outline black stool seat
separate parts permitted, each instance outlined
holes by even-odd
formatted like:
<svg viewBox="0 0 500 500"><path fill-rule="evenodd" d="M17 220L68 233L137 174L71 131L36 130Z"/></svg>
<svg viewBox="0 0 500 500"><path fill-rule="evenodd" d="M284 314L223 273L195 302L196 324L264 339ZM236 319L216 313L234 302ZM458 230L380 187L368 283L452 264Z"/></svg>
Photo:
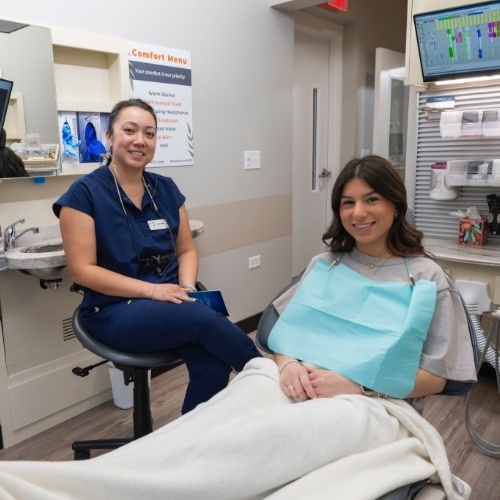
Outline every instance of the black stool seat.
<svg viewBox="0 0 500 500"><path fill-rule="evenodd" d="M83 325L81 319L78 307L73 314L72 324L75 335L82 345L94 354L112 362L116 367L124 372L124 383L134 381L133 398L133 413L134 435L133 439L137 439L152 432L152 419L150 403L150 393L148 371L156 367L162 367L174 364L178 364L182 361L173 350L167 350L144 353L138 353L123 351L110 346L93 337ZM106 439L79 441L74 442L72 446L75 460L90 458L90 449L113 449L130 442L131 438Z"/></svg>
<svg viewBox="0 0 500 500"><path fill-rule="evenodd" d="M85 328L82 323L78 308L77 307L72 320L74 333L77 338L84 347L95 354L116 364L138 367L151 368L168 365L179 361L180 359L176 353L171 350L167 350L143 353L139 353L123 351L110 346L100 341L91 335Z"/></svg>

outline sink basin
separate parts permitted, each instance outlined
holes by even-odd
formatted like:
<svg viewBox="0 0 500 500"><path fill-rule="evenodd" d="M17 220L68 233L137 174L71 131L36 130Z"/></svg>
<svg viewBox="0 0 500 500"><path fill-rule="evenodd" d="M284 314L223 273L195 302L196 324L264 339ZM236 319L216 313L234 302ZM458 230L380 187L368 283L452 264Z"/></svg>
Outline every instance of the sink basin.
<svg viewBox="0 0 500 500"><path fill-rule="evenodd" d="M203 234L204 232L204 224L202 221L190 219L189 221L192 237L195 238Z"/></svg>
<svg viewBox="0 0 500 500"><path fill-rule="evenodd" d="M59 224L45 226L36 226L40 229L38 233L28 232L19 237L16 243L16 248L10 249L5 252L6 261L8 269L16 269L22 272L43 280L53 280L60 279L69 274L63 249L60 233ZM25 229L21 226L19 232Z"/></svg>
<svg viewBox="0 0 500 500"><path fill-rule="evenodd" d="M44 243L37 245L27 247L20 249L21 252L28 253L43 253L54 252L63 250L63 246L61 241L61 243L57 243L49 244Z"/></svg>
<svg viewBox="0 0 500 500"><path fill-rule="evenodd" d="M16 242L16 248L7 250L5 254L8 269L16 269L24 273L47 281L59 279L69 275L61 238L59 224L55 224L44 226L37 226L40 232L36 233L28 231L18 238ZM203 222L195 220L189 220L193 238L203 234L204 228ZM21 225L17 228L19 233L26 229L25 225Z"/></svg>

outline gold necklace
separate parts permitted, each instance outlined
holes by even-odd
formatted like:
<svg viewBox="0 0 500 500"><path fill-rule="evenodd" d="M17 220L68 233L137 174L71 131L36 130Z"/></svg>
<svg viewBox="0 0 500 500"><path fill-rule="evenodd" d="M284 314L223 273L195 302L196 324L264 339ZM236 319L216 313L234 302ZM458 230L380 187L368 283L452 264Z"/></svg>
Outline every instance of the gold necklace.
<svg viewBox="0 0 500 500"><path fill-rule="evenodd" d="M128 197L130 198L134 198L138 196L142 196L145 192L143 191L133 195L126 192L125 191L122 185L120 177L115 163L114 165L114 163L110 165L112 173L115 178L120 186ZM144 180L142 177L143 183L144 186Z"/></svg>
<svg viewBox="0 0 500 500"><path fill-rule="evenodd" d="M391 257L383 258L379 258L372 262L364 262L361 254L357 248L355 248L356 252L356 256L359 264L361 264L365 266L369 269L373 269L375 267L379 268L384 266L390 258ZM380 264L378 263L383 262Z"/></svg>

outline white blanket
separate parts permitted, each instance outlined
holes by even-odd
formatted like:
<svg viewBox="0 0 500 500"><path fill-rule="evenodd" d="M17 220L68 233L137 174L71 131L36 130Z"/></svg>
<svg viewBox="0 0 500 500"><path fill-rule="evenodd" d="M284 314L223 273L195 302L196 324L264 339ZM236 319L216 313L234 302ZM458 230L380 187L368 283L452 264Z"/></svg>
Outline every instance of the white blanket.
<svg viewBox="0 0 500 500"><path fill-rule="evenodd" d="M468 499L471 489L463 482L464 490L461 495L452 479L443 443L437 431L403 401L371 399L361 396L346 396L295 403L284 395L279 387L276 365L270 359L255 359L250 362L225 390L193 411L147 436L128 445L91 460L72 462L0 462L0 499L7 499L134 499L248 499L347 498L351 500L374 499L402 485L431 477L433 481L442 483L449 499Z"/></svg>

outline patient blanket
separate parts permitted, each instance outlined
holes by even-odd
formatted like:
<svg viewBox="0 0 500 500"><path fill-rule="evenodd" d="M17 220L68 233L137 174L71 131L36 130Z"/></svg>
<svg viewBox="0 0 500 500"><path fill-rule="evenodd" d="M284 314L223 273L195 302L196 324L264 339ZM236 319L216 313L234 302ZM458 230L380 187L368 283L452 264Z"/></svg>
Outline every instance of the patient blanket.
<svg viewBox="0 0 500 500"><path fill-rule="evenodd" d="M85 499L198 499L315 499L334 498L355 500L374 499L398 487L427 478L442 483L448 499L468 499L470 487L452 476L442 441L437 431L403 400L388 400L352 395L298 402L286 397L279 387L277 367L271 359L258 358L250 361L225 390L187 414L147 436L92 460L69 462L0 462L0 499L30 500Z"/></svg>

